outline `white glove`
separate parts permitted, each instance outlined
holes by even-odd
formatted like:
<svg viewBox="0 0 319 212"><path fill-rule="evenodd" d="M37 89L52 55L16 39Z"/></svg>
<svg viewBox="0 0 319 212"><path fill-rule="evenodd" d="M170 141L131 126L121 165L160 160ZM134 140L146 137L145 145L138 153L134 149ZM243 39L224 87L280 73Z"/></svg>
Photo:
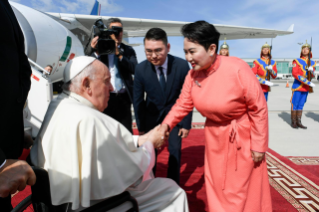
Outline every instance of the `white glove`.
<svg viewBox="0 0 319 212"><path fill-rule="evenodd" d="M274 86L274 83L273 83L269 81L265 80L265 83L264 84L270 87Z"/></svg>
<svg viewBox="0 0 319 212"><path fill-rule="evenodd" d="M313 67L309 67L308 70L309 71L313 71Z"/></svg>
<svg viewBox="0 0 319 212"><path fill-rule="evenodd" d="M315 84L311 82L310 81L309 86L313 88L314 86L315 88Z"/></svg>
<svg viewBox="0 0 319 212"><path fill-rule="evenodd" d="M266 67L266 69L271 70L273 70L272 65L270 65Z"/></svg>

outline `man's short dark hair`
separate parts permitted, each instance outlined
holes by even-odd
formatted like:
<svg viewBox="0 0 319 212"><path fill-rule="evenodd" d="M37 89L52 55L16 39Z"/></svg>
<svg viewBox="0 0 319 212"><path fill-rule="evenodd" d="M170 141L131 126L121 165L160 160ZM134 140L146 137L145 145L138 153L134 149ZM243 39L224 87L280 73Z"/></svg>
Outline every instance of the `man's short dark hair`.
<svg viewBox="0 0 319 212"><path fill-rule="evenodd" d="M195 21L197 22L187 24L182 27L181 32L185 38L189 39L192 42L197 43L201 45L207 50L208 50L212 43L216 45L216 54L218 51L219 40L220 34L213 25L205 21Z"/></svg>
<svg viewBox="0 0 319 212"><path fill-rule="evenodd" d="M50 67L52 69L54 68L50 65L45 66L48 67Z"/></svg>
<svg viewBox="0 0 319 212"><path fill-rule="evenodd" d="M144 40L144 44L145 42L145 40L154 40L158 41L161 40L166 46L168 42L168 41L166 32L162 29L160 28L151 28L146 34Z"/></svg>
<svg viewBox="0 0 319 212"><path fill-rule="evenodd" d="M121 23L122 25L123 27L123 25L122 21L118 18L109 18L106 23L107 28L110 28L110 24L113 23Z"/></svg>

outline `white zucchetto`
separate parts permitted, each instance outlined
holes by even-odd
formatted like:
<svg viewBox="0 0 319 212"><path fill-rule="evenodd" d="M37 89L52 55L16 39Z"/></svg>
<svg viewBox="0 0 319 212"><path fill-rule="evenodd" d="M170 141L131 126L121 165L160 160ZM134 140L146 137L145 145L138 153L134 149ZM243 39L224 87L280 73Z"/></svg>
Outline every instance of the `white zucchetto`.
<svg viewBox="0 0 319 212"><path fill-rule="evenodd" d="M85 69L85 68L96 60L96 58L87 56L79 56L70 61L66 66L64 70L63 76L63 80L64 82L68 82L71 80Z"/></svg>

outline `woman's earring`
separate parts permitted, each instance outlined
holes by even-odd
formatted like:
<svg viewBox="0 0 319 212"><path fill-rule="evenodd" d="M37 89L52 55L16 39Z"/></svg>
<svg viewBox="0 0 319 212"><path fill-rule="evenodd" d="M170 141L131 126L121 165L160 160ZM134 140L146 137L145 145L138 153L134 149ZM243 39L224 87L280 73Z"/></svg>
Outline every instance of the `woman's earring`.
<svg viewBox="0 0 319 212"><path fill-rule="evenodd" d="M213 54L209 55L212 57L213 57Z"/></svg>

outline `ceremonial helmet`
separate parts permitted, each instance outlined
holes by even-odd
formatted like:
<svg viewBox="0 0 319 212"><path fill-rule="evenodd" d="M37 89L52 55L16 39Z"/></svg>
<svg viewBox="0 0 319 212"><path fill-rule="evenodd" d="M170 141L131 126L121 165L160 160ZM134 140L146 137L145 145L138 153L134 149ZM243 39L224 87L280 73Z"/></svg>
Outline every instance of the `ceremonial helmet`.
<svg viewBox="0 0 319 212"><path fill-rule="evenodd" d="M307 43L307 39L306 42L306 43L301 46L301 50L300 57L302 57L302 49L307 47L308 49L309 47L310 53L311 59L312 57L311 45Z"/></svg>
<svg viewBox="0 0 319 212"><path fill-rule="evenodd" d="M228 51L227 57L228 55L229 57L229 46L226 42L226 36L224 39L224 43L220 46L220 50L219 54L221 54L221 50L223 49L227 49Z"/></svg>
<svg viewBox="0 0 319 212"><path fill-rule="evenodd" d="M261 48L260 58L261 56L262 58L262 51L264 48L268 48L269 50L269 56L271 53L270 54L271 50L271 46L266 42Z"/></svg>
<svg viewBox="0 0 319 212"><path fill-rule="evenodd" d="M220 49L225 49L229 50L229 46L226 42L226 37L224 38L224 42L221 46Z"/></svg>

